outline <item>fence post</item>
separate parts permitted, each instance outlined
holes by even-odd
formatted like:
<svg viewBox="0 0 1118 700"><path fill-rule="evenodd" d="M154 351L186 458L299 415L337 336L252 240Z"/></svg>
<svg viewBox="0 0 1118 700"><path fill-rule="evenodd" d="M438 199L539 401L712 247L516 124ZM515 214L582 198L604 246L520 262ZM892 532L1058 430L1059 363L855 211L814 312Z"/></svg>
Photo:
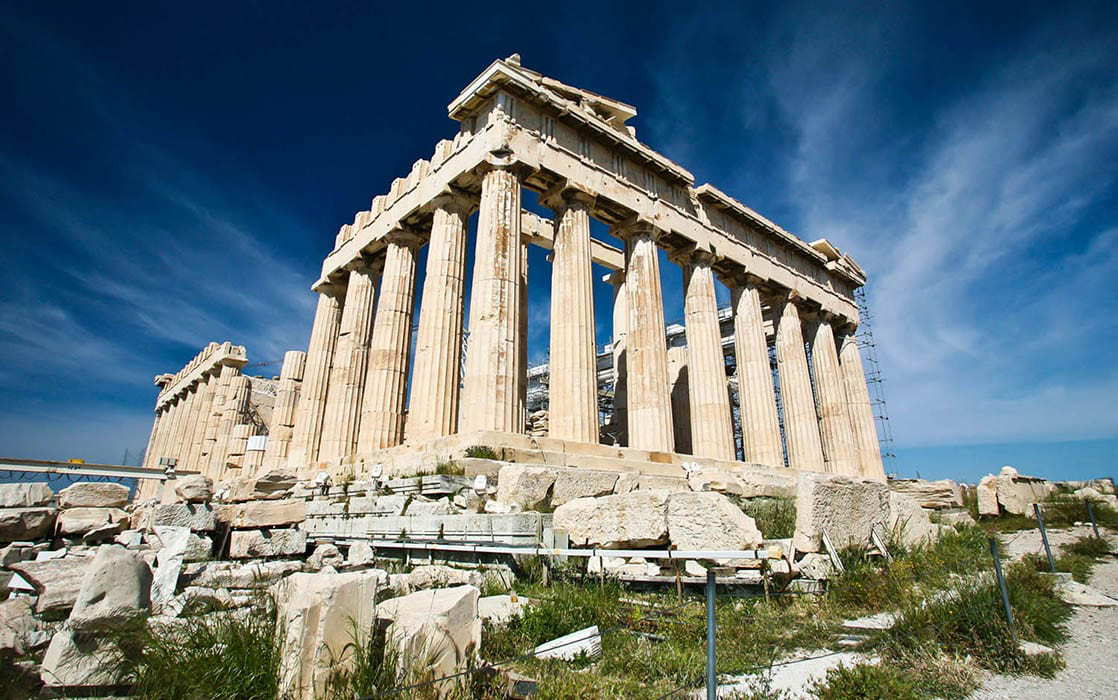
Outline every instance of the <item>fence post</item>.
<svg viewBox="0 0 1118 700"><path fill-rule="evenodd" d="M989 545L992 557L997 581L1000 590L1004 611L1007 619L1010 635L1016 645L1017 640L1015 629L1015 624L1007 589L1001 566L998 548L998 540L992 536L989 540Z"/></svg>
<svg viewBox="0 0 1118 700"><path fill-rule="evenodd" d="M715 609L716 579L714 570L711 566L707 570L706 593L707 637L706 693L707 700L717 700L717 691L715 625Z"/></svg>
<svg viewBox="0 0 1118 700"><path fill-rule="evenodd" d="M1039 503L1033 503L1034 511L1038 524L1049 567L1052 573L1056 572L1054 561L1047 536L1042 512Z"/></svg>
<svg viewBox="0 0 1118 700"><path fill-rule="evenodd" d="M1098 539L1100 538L1095 514L1093 504L1089 499L1085 499L1085 501L1095 538Z"/></svg>

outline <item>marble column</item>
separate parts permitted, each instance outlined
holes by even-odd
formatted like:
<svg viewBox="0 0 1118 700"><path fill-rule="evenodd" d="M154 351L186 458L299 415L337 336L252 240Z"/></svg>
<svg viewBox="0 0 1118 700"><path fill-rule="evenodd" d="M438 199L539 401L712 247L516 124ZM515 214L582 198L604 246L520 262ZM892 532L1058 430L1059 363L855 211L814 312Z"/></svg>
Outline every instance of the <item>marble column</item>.
<svg viewBox="0 0 1118 700"><path fill-rule="evenodd" d="M527 415L528 331L529 327L528 266L528 244L521 243L521 257L519 293L519 309L517 367L516 372L518 391L517 403L518 411L518 432L527 432Z"/></svg>
<svg viewBox="0 0 1118 700"><path fill-rule="evenodd" d="M436 202L428 248L425 278L422 292L409 411L406 426L406 436L409 442L420 443L457 432L461 369L467 223L472 204L463 199L445 195Z"/></svg>
<svg viewBox="0 0 1118 700"><path fill-rule="evenodd" d="M157 409L154 413L152 429L149 435L149 441L145 449L142 464L145 468L155 466L153 462L154 452L157 445L161 421L164 415L162 409Z"/></svg>
<svg viewBox="0 0 1118 700"><path fill-rule="evenodd" d="M459 421L461 433L488 430L510 433L523 432L523 422L520 413L520 383L525 380L519 375L520 340L521 234L521 188L518 176L507 168L494 167L483 176L471 293L469 336Z"/></svg>
<svg viewBox="0 0 1118 700"><path fill-rule="evenodd" d="M629 446L643 450L671 452L674 448L663 304L657 243L658 232L650 225L639 223L618 232L625 242L626 282L628 305L626 344L627 384L627 411Z"/></svg>
<svg viewBox="0 0 1118 700"><path fill-rule="evenodd" d="M738 389L744 453L744 461L780 468L785 464L768 349L763 320L759 290L750 279L732 280L732 303L734 320Z"/></svg>
<svg viewBox="0 0 1118 700"><path fill-rule="evenodd" d="M341 459L353 455L356 449L362 410L374 311L377 269L364 265L349 273L338 338L331 367L323 432L318 459L324 461Z"/></svg>
<svg viewBox="0 0 1118 700"><path fill-rule="evenodd" d="M214 397L214 387L216 383L216 378L206 374L199 381L196 386L196 405L191 418L192 423L187 462L187 469L201 471L201 456L206 429Z"/></svg>
<svg viewBox="0 0 1118 700"><path fill-rule="evenodd" d="M237 426L241 425L243 417L247 414L251 390L250 380L239 373L231 378L228 385L226 397L213 451L210 457L210 475L212 479L217 480L224 478L227 462L238 438Z"/></svg>
<svg viewBox="0 0 1118 700"><path fill-rule="evenodd" d="M823 472L825 468L815 403L812 390L800 316L794 298L788 298L782 305L776 333L776 348L789 463L791 468Z"/></svg>
<svg viewBox="0 0 1118 700"><path fill-rule="evenodd" d="M594 198L581 192L570 192L547 204L555 208L557 215L552 261L549 362L549 437L586 443L597 444L599 440L597 400L597 379L590 225L590 209Z"/></svg>
<svg viewBox="0 0 1118 700"><path fill-rule="evenodd" d="M849 329L842 336L840 348L840 364L845 386L846 396L857 460L859 475L865 478L884 480L885 476L872 408L860 353L853 329Z"/></svg>
<svg viewBox="0 0 1118 700"><path fill-rule="evenodd" d="M229 398L229 390L232 379L240 374L240 370L234 366L225 365L220 368L220 372L215 378L214 397L208 417L203 440L202 457L199 469L202 473L213 478L214 458L221 421L225 406Z"/></svg>
<svg viewBox="0 0 1118 700"><path fill-rule="evenodd" d="M322 435L330 372L338 336L343 306L336 287L320 291L308 348L305 372L293 436L289 461L289 468L302 475L309 474L318 458Z"/></svg>
<svg viewBox="0 0 1118 700"><path fill-rule="evenodd" d="M711 267L713 256L706 251L696 251L683 265L686 340L688 348L688 378L692 452L695 456L732 461L736 458L731 415L713 274Z"/></svg>
<svg viewBox="0 0 1118 700"><path fill-rule="evenodd" d="M415 282L416 254L419 242L413 235L397 230L388 236L381 286L381 294L373 325L357 453L364 456L375 450L395 446L403 441L405 417L406 388Z"/></svg>
<svg viewBox="0 0 1118 700"><path fill-rule="evenodd" d="M813 369L818 397L820 435L828 472L856 477L859 473L843 375L840 366L831 320L828 314L822 311L816 325L812 346Z"/></svg>
<svg viewBox="0 0 1118 700"><path fill-rule="evenodd" d="M609 281L613 287L614 297L612 320L612 335L611 352L613 361L614 383L613 410L612 423L618 437L618 444L624 446L628 444L627 399L627 372L626 343L628 316L628 298L623 270L617 270L609 275Z"/></svg>
<svg viewBox="0 0 1118 700"><path fill-rule="evenodd" d="M286 465L292 438L298 400L301 388L305 365L306 353L301 351L288 351L285 356L272 415L272 419L262 465L263 469L274 469Z"/></svg>
<svg viewBox="0 0 1118 700"><path fill-rule="evenodd" d="M162 410L162 416L159 421L159 429L152 448L153 453L148 466L159 468L159 459L168 456L167 447L174 430L175 423L177 416L177 402L172 400L163 404Z"/></svg>
<svg viewBox="0 0 1118 700"><path fill-rule="evenodd" d="M174 457L177 461L177 467L185 468L187 455L185 447L188 439L189 427L191 425L190 416L193 406L195 395L191 388L186 388L181 394L179 407L175 425L175 430L170 443L167 456Z"/></svg>

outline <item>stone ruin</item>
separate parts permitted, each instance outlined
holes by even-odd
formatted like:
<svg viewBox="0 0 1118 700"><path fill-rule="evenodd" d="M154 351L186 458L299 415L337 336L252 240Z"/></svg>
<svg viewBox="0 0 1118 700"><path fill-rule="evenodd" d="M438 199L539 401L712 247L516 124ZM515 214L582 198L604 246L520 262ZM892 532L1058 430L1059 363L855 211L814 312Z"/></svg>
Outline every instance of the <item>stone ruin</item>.
<svg viewBox="0 0 1118 700"><path fill-rule="evenodd" d="M883 467L855 331L860 316L853 292L867 280L857 263L824 238L807 243L730 197L637 140L634 107L530 71L514 56L494 62L449 104L447 113L461 125L453 140L444 140L339 231L314 289L319 297L307 352L287 352L267 426L246 419L251 380L238 373L246 360L242 347L211 345L172 378L162 375L146 465L172 457L180 469L224 482L281 467L307 478L320 473L359 479L371 474L416 473L480 445L519 462L532 462L530 452L566 464L683 478L685 463L727 470L817 472L883 481ZM543 370L527 367L527 246L551 250L550 362ZM660 281L660 249L683 270L686 320L674 335L684 347L669 348ZM602 354L595 346L592 264L606 268L614 288L612 342ZM412 318L418 249L429 247L417 321ZM523 190L532 190L555 215L550 221L524 209ZM715 296L716 277L732 290L731 312L720 315ZM624 250L591 236L591 218L605 223ZM540 376L546 372L546 414L539 409ZM466 270L467 241L474 238L474 269ZM605 383L611 401L606 416L598 399ZM466 282L471 285L470 318L465 317ZM727 356L736 370L728 383Z"/></svg>

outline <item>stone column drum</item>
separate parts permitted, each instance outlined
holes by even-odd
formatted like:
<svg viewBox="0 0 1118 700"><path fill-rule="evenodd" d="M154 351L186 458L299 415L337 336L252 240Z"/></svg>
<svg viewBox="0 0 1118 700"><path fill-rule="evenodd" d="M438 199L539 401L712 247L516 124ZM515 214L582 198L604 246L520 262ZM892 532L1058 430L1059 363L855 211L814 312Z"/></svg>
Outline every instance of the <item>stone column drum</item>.
<svg viewBox="0 0 1118 700"><path fill-rule="evenodd" d="M213 461L213 455L217 448L217 441L226 404L230 399L229 391L231 381L241 373L237 367L225 365L221 367L218 375L215 379L214 396L209 413L206 418L206 425L199 471L207 476L214 477L212 467Z"/></svg>
<svg viewBox="0 0 1118 700"><path fill-rule="evenodd" d="M775 467L784 467L784 458L769 355L764 326L759 289L748 279L731 280L738 387L744 454L744 461Z"/></svg>
<svg viewBox="0 0 1118 700"><path fill-rule="evenodd" d="M369 348L373 321L377 271L366 266L350 271L330 377L323 433L319 455L319 460L334 460L350 456L356 451L368 363Z"/></svg>
<svg viewBox="0 0 1118 700"><path fill-rule="evenodd" d="M885 476L869 394L860 353L853 330L849 329L843 336L841 343L840 363L845 385L848 408L855 445L860 476L884 481Z"/></svg>
<svg viewBox="0 0 1118 700"><path fill-rule="evenodd" d="M789 466L796 469L822 472L825 468L818 423L812 390L800 316L793 297L783 302L776 332L776 346Z"/></svg>
<svg viewBox="0 0 1118 700"><path fill-rule="evenodd" d="M196 410L193 412L191 434L187 463L190 469L201 471L202 452L206 429L214 398L214 390L218 379L206 373L197 384Z"/></svg>
<svg viewBox="0 0 1118 700"><path fill-rule="evenodd" d="M656 238L659 234L649 224L636 224L619 233L625 241L626 285L628 296L627 333L626 338L627 381L626 390L629 446L645 450L671 452L674 447L661 283Z"/></svg>
<svg viewBox="0 0 1118 700"><path fill-rule="evenodd" d="M628 295L625 285L624 270L613 271L609 277L614 293L614 300L612 318L612 340L611 349L613 358L614 384L613 411L612 423L616 431L620 446L628 445L627 396L627 368L626 343L628 316Z"/></svg>
<svg viewBox="0 0 1118 700"><path fill-rule="evenodd" d="M282 368L267 442L262 464L263 469L276 469L286 464L292 438L297 406L305 365L306 353L301 351L287 351Z"/></svg>
<svg viewBox="0 0 1118 700"><path fill-rule="evenodd" d="M330 372L337 341L343 304L336 295L337 290L330 288L320 291L308 348L306 365L288 466L303 476L309 473L318 457L321 440Z"/></svg>
<svg viewBox="0 0 1118 700"><path fill-rule="evenodd" d="M828 472L857 477L859 472L847 402L846 392L830 318L823 312L816 326L813 344L813 364L816 388L818 395L820 435Z"/></svg>
<svg viewBox="0 0 1118 700"><path fill-rule="evenodd" d="M712 269L713 255L701 251L693 254L684 264L685 328L688 351L688 380L691 426L692 455L731 461L736 458L732 422Z"/></svg>
<svg viewBox="0 0 1118 700"><path fill-rule="evenodd" d="M472 284L468 347L460 413L460 433L488 430L519 434L524 428L519 408L520 384L525 379L519 375L521 256L521 187L517 175L506 168L495 167L483 176Z"/></svg>
<svg viewBox="0 0 1118 700"><path fill-rule="evenodd" d="M409 442L423 442L457 432L464 303L466 230L471 203L459 198L444 196L436 202L427 254L426 272L422 294L406 435Z"/></svg>
<svg viewBox="0 0 1118 700"><path fill-rule="evenodd" d="M239 374L238 369L238 375L231 378L229 384L213 452L210 457L210 476L215 480L223 478L227 460L230 455L230 450L234 447L236 429L247 412L251 390L251 384L249 378Z"/></svg>
<svg viewBox="0 0 1118 700"><path fill-rule="evenodd" d="M597 379L590 225L591 197L580 192L571 192L548 204L554 206L558 214L552 258L552 277L549 361L549 436L558 439L597 444L599 432L597 402Z"/></svg>
<svg viewBox="0 0 1118 700"><path fill-rule="evenodd" d="M381 294L372 332L357 454L364 456L375 450L398 445L403 441L406 391L412 313L414 297L417 238L402 231L394 231L388 238L381 284Z"/></svg>

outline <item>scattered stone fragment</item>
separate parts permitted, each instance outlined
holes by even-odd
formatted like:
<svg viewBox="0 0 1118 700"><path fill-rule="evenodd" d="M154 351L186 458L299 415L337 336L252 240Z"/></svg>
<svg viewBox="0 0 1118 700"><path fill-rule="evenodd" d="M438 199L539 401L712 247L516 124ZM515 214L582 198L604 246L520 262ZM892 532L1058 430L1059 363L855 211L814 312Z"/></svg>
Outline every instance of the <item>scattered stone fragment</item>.
<svg viewBox="0 0 1118 700"><path fill-rule="evenodd" d="M297 573L283 580L272 589L277 605L279 626L282 631L280 694L284 697L312 699L323 696L329 673L345 669L352 661L352 655L346 652L347 646L353 643L353 631L367 635L373 626L375 596L385 582L384 571L372 570L346 573Z"/></svg>
<svg viewBox="0 0 1118 700"><path fill-rule="evenodd" d="M903 494L912 498L923 508L943 509L963 506L962 491L958 483L949 479L930 481L919 479L889 479L888 484L891 491Z"/></svg>
<svg viewBox="0 0 1118 700"><path fill-rule="evenodd" d="M577 546L592 546L606 548L639 548L665 544L669 541L667 511L669 492L653 490L647 491L641 490L598 498L578 498L557 508L554 514L554 528L568 531L571 543Z"/></svg>
<svg viewBox="0 0 1118 700"><path fill-rule="evenodd" d="M157 565L151 589L151 602L158 608L175 596L176 588L186 551L190 544L191 532L189 528L178 526L157 526L154 531L161 545L157 553Z"/></svg>
<svg viewBox="0 0 1118 700"><path fill-rule="evenodd" d="M46 505L54 498L54 493L45 482L18 482L12 483L0 484L0 508L25 508Z"/></svg>
<svg viewBox="0 0 1118 700"><path fill-rule="evenodd" d="M181 575L184 582L188 585L209 588L233 588L244 589L265 588L286 576L301 571L304 563L297 561L268 561L250 562L212 561L194 564L188 564L183 567Z"/></svg>
<svg viewBox="0 0 1118 700"><path fill-rule="evenodd" d="M52 532L55 522L57 510L53 508L39 507L41 508L14 508L0 510L0 542L9 542L25 540L33 540L48 537Z"/></svg>
<svg viewBox="0 0 1118 700"><path fill-rule="evenodd" d="M908 547L922 546L939 538L939 526L931 521L929 512L920 506L916 499L902 492L890 490L889 494L890 508L889 528L893 535Z"/></svg>
<svg viewBox="0 0 1118 700"><path fill-rule="evenodd" d="M830 559L827 555L819 553L807 553L795 564L801 576L809 579L822 580L830 579L834 573L834 568Z"/></svg>
<svg viewBox="0 0 1118 700"><path fill-rule="evenodd" d="M509 464L502 467L498 476L497 500L502 503L518 505L526 510L534 510L548 504L557 473L555 469L546 467L528 466L517 464Z"/></svg>
<svg viewBox="0 0 1118 700"><path fill-rule="evenodd" d="M254 501L229 505L218 506L216 513L216 518L234 528L249 528L276 527L296 524L305 520L307 504L304 500L286 500Z"/></svg>
<svg viewBox="0 0 1118 700"><path fill-rule="evenodd" d="M114 535L127 527L129 522L129 514L123 510L113 507L74 507L60 511L57 520L57 532L63 536L78 536L107 525L118 524L122 525L114 534Z"/></svg>
<svg viewBox="0 0 1118 700"><path fill-rule="evenodd" d="M619 473L582 469L565 469L558 472L555 480L550 504L556 508L577 498L598 497L612 494L619 477Z"/></svg>
<svg viewBox="0 0 1118 700"><path fill-rule="evenodd" d="M820 552L822 532L826 531L833 545L840 549L869 543L872 527L876 524L886 524L889 516L889 490L886 484L880 481L828 474L804 472L800 474L796 505L795 548L802 552Z"/></svg>
<svg viewBox="0 0 1118 700"><path fill-rule="evenodd" d="M21 657L50 638L50 634L45 634L43 625L33 614L33 601L27 597L17 597L0 603L0 651L15 657Z"/></svg>
<svg viewBox="0 0 1118 700"><path fill-rule="evenodd" d="M53 617L73 607L92 560L90 557L67 557L35 561L16 562L9 567L33 585L38 595L35 612Z"/></svg>
<svg viewBox="0 0 1118 700"><path fill-rule="evenodd" d="M450 502L449 498L445 497L437 500L431 500L420 497L413 497L408 504L405 513L408 515L449 515L455 512Z"/></svg>
<svg viewBox="0 0 1118 700"><path fill-rule="evenodd" d="M64 509L78 507L119 508L127 505L129 498L129 489L121 484L109 482L77 482L59 492L58 499L60 507Z"/></svg>
<svg viewBox="0 0 1118 700"><path fill-rule="evenodd" d="M257 477L239 480L233 484L230 492L226 500L237 502L256 500L281 499L298 484L298 476L293 472L281 469L267 472Z"/></svg>
<svg viewBox="0 0 1118 700"><path fill-rule="evenodd" d="M307 567L312 570L319 570L326 566L337 567L343 565L344 559L336 546L329 543L324 543L315 546L313 551L307 561Z"/></svg>
<svg viewBox="0 0 1118 700"><path fill-rule="evenodd" d="M273 529L269 530L249 530L235 531L230 534L229 557L234 558L265 557L303 555L306 549L306 532L295 529Z"/></svg>
<svg viewBox="0 0 1118 700"><path fill-rule="evenodd" d="M375 561L375 553L371 545L367 541L360 540L351 544L347 553L345 563L350 566L363 566L372 565Z"/></svg>
<svg viewBox="0 0 1118 700"><path fill-rule="evenodd" d="M98 548L83 582L68 620L69 626L75 630L94 630L110 622L119 621L151 608L152 572L141 557L119 545L106 545Z"/></svg>
<svg viewBox="0 0 1118 700"><path fill-rule="evenodd" d="M178 497L189 503L209 502L213 497L213 485L211 479L201 474L193 474L175 479L175 492Z"/></svg>
<svg viewBox="0 0 1118 700"><path fill-rule="evenodd" d="M667 522L670 541L678 550L745 550L760 546L763 538L753 519L736 506L724 495L715 492L671 493L667 503Z"/></svg>
<svg viewBox="0 0 1118 700"><path fill-rule="evenodd" d="M988 474L981 479L976 489L978 512L980 516L997 516L1000 512L997 495L997 477Z"/></svg>
<svg viewBox="0 0 1118 700"><path fill-rule="evenodd" d="M394 645L402 657L419 661L413 670L417 677L437 678L451 675L464 669L474 661L481 639L482 624L478 614L479 590L469 585L450 588L423 591L385 601L375 610L376 618L391 621L386 633L387 643ZM434 689L441 694L451 690L452 681Z"/></svg>
<svg viewBox="0 0 1118 700"><path fill-rule="evenodd" d="M196 532L213 531L216 527L215 510L208 504L184 504L157 504L145 513L143 522L137 524L141 529L152 531L156 526L177 527L185 527Z"/></svg>

